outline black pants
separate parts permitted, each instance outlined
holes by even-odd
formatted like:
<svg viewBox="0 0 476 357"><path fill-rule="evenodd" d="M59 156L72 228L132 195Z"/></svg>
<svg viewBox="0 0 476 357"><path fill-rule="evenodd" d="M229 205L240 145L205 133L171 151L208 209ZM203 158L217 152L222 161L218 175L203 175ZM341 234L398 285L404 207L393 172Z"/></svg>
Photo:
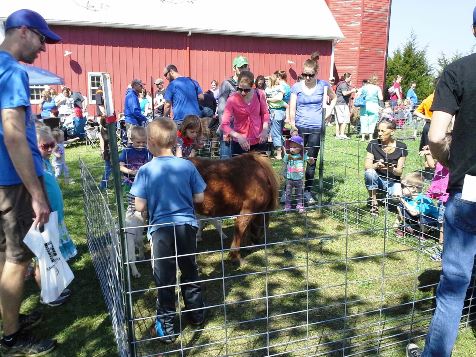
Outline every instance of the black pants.
<svg viewBox="0 0 476 357"><path fill-rule="evenodd" d="M307 164L305 175L305 191L311 192L313 185L314 178L315 174L315 170L317 165L319 150L320 150L321 130L319 129L312 129L300 127L297 127L299 134L304 140L304 146L307 151L308 157L312 157L316 159L313 164Z"/></svg>
<svg viewBox="0 0 476 357"><path fill-rule="evenodd" d="M423 147L428 145L429 143L428 135L431 121L427 120L426 120L425 124L422 130L422 134L420 142L419 150L420 152L423 148Z"/></svg>
<svg viewBox="0 0 476 357"><path fill-rule="evenodd" d="M181 290L186 309L199 309L204 306L200 284L196 282L199 278L198 271L198 267L196 263L196 236L197 228L188 224L184 225L161 227L153 233L152 238L153 268L153 273L156 285L158 287L157 306L157 312L158 318L166 328L166 331L171 324L172 326L176 310L175 285L176 283L176 270L177 264L181 274ZM196 321L200 321L203 316L203 310L197 310L190 313L191 317ZM190 254L192 255L181 256L179 255Z"/></svg>

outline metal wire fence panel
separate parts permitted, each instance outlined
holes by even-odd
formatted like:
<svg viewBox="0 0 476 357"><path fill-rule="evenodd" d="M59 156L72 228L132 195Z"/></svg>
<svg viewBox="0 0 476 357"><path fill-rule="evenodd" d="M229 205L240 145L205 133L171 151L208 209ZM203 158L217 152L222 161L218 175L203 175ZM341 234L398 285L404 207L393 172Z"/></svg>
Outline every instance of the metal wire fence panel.
<svg viewBox="0 0 476 357"><path fill-rule="evenodd" d="M257 242L244 241L240 250L243 260L241 265L234 264L229 256L235 221L238 216L217 218L221 225L213 225L212 219L202 219L203 233L194 250L185 253L176 248L169 256L153 257L151 241L145 238L144 226L126 217L127 257L122 257L115 221L109 209L112 202L98 191L88 170L81 165L88 229L88 242L112 321L120 351L127 351L127 343L132 342L137 356L362 356L371 355L402 356L406 343L423 339L435 307L434 297L440 272L440 262L430 259L437 240L437 231L418 229L396 237L393 225L396 217L395 202L385 197L380 197L381 209L379 217L370 215L366 200L368 195L363 180L364 164L367 142L327 140L326 150L334 153L324 160L324 206L307 206L304 213L279 211L253 214L254 220L265 228L263 237ZM190 256L197 262L199 271L197 282L201 287L206 307L190 307L183 301L189 282L183 280L180 261ZM173 340L157 336L158 296L167 289L177 310L173 315ZM169 258L174 279L166 284L158 284L152 267L155 262ZM466 326L474 321L474 288L470 287L461 323ZM409 145L408 171L421 166L421 160ZM125 310L129 306L131 310L133 341L127 339ZM205 311L205 322L197 327L190 323L190 316L197 311ZM277 172L282 172L280 163L273 162ZM140 239L130 244L130 237L138 235ZM124 265L128 272L122 275Z"/></svg>
<svg viewBox="0 0 476 357"><path fill-rule="evenodd" d="M316 207L307 208L303 215L293 211L255 214L263 224L269 218L269 227L261 241L255 244L245 243L240 251L244 259L242 265L236 265L228 258L230 239L224 239L223 234L232 237L234 217L223 218L221 232L204 220L203 241L198 243L196 252L187 254L174 254L168 257L176 262L177 279L173 286L176 308L174 334L177 339L173 343L165 344L154 333L154 326L157 316L157 297L161 290L171 286L156 286L152 272L153 259L146 244L145 258L133 262L142 276L131 281L131 296L137 356L264 356L366 355L370 354L401 355L406 343L424 336L434 309L434 295L438 278L439 263L431 260L417 244L410 245L389 238L389 230L382 221L371 219L362 213L361 202L325 206L320 210ZM201 326L192 326L188 318L193 309L188 308L183 302L183 288L188 284L180 282L180 258L191 255L195 257L199 267L199 280L205 300L206 322ZM464 321L471 321L473 317L466 313Z"/></svg>
<svg viewBox="0 0 476 357"><path fill-rule="evenodd" d="M87 239L88 246L103 295L110 316L115 337L118 348L118 352L120 356L129 356L125 314L124 312L126 307L124 298L125 288L121 268L123 259L122 258L121 250L116 221L112 216L107 198L99 189L93 176L88 168L82 160L80 161L81 180L84 198L85 221L86 225Z"/></svg>

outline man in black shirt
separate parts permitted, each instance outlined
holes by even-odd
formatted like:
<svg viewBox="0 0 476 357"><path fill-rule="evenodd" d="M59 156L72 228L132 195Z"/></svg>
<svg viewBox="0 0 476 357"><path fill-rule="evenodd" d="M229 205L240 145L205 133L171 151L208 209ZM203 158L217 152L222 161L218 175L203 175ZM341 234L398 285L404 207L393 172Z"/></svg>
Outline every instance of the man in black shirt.
<svg viewBox="0 0 476 357"><path fill-rule="evenodd" d="M446 205L444 225L444 249L442 259L442 271L436 297L436 308L427 337L423 356L450 356L456 339L467 289L470 283L476 252L476 115L475 109L476 99L476 53L462 58L447 66L443 73L437 86L432 107L433 115L429 135L429 143L432 154L439 162L448 167L450 172L448 188L450 195ZM420 353L416 345L412 344L407 347L407 356L418 357ZM451 141L446 134L454 115L454 127ZM473 33L476 37L476 7L473 13Z"/></svg>

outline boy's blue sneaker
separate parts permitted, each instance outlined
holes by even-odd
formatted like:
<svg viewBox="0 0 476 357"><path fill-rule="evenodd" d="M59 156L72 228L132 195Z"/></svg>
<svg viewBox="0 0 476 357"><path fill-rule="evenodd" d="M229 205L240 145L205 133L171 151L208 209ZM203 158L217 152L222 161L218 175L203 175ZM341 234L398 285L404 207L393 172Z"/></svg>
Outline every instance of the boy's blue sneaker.
<svg viewBox="0 0 476 357"><path fill-rule="evenodd" d="M151 329L150 333L152 337L158 337L161 342L168 344L175 342L177 338L177 334L174 333L173 322L172 320L172 323L166 323L162 322L158 317L151 328Z"/></svg>

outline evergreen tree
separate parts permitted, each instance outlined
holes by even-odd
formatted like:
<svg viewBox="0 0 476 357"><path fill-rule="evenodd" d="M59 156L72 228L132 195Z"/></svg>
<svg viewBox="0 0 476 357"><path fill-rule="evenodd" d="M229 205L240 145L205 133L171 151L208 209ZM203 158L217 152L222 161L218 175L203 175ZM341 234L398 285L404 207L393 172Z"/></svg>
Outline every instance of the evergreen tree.
<svg viewBox="0 0 476 357"><path fill-rule="evenodd" d="M402 47L397 49L387 60L386 88L390 88L398 74L402 75L403 79L401 83L404 98L406 93L412 82L416 82L416 90L419 100L422 100L434 91L433 84L432 67L428 62L426 56L426 48L420 49L418 45L416 35L412 32L408 40ZM389 93L385 90L387 98Z"/></svg>
<svg viewBox="0 0 476 357"><path fill-rule="evenodd" d="M464 56L463 54L459 52L455 52L452 56L448 56L443 52L441 52L441 54L437 61L438 68L437 69L437 76L439 77L443 71L446 67L446 66L455 61L463 57Z"/></svg>

